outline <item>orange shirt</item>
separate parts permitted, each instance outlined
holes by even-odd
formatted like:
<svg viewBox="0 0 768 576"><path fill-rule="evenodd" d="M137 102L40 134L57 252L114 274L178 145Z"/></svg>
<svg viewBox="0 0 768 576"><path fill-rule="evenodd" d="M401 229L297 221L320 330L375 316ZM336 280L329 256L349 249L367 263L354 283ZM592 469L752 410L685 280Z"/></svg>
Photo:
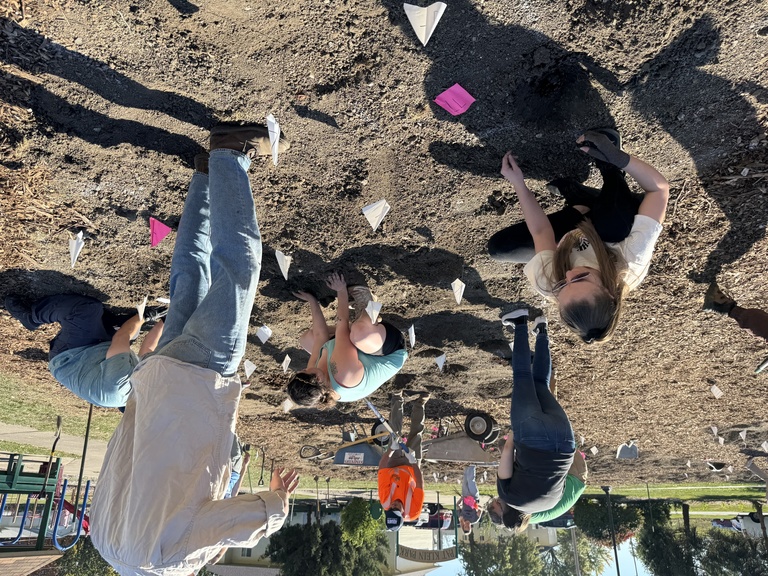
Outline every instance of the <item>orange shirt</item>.
<svg viewBox="0 0 768 576"><path fill-rule="evenodd" d="M404 503L403 516L405 521L414 521L418 519L424 503L424 490L416 486L416 482L413 467L408 465L391 468L378 469L378 477L379 498L384 509L388 509L395 500L399 500Z"/></svg>

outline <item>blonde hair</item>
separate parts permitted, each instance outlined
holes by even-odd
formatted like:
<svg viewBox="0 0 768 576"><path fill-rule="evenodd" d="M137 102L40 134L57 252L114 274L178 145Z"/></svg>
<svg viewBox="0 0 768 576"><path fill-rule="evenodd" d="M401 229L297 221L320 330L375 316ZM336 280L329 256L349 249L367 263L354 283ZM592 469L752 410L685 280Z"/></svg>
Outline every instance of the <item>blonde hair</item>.
<svg viewBox="0 0 768 576"><path fill-rule="evenodd" d="M527 528L529 524L531 517L530 512L525 514L521 514L519 521L520 523L515 525L512 529L515 534L522 534Z"/></svg>
<svg viewBox="0 0 768 576"><path fill-rule="evenodd" d="M588 219L579 223L578 228L570 232L562 239L555 252L553 259L550 281L551 286L566 278L566 273L572 268L571 259L573 249L586 240L595 252L601 283L605 289L598 292L593 299L587 299L571 303L566 307L560 305L560 317L569 329L579 335L585 343L604 342L611 338L619 320L623 306L623 298L629 290L624 280L627 268L627 263L618 252L608 247L599 236L593 224Z"/></svg>

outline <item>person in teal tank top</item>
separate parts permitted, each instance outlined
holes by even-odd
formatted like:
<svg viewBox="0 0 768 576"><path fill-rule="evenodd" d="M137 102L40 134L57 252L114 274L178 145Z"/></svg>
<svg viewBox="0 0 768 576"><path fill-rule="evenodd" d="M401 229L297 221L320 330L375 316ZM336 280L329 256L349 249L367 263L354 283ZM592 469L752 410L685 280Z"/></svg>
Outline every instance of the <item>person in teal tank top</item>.
<svg viewBox="0 0 768 576"><path fill-rule="evenodd" d="M331 407L337 402L350 402L368 397L401 369L407 357L404 338L401 332L390 324L380 321L379 316L374 323L365 311L367 304L375 299L366 286L353 286L348 289L343 275L334 272L327 281L327 285L336 292L338 301L337 322L334 328L327 325L319 303L314 296L306 292L294 293L298 298L309 303L312 315L312 327L300 337L301 344L311 355L306 369L295 374L288 385L287 391L293 404L305 407ZM349 311L350 295L357 317L354 322L350 322Z"/></svg>

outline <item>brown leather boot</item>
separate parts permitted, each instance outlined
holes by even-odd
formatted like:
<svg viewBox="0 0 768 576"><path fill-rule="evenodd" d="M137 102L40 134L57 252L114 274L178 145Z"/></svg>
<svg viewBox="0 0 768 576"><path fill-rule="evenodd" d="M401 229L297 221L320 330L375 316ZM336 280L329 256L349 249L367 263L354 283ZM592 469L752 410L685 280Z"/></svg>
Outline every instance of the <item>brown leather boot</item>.
<svg viewBox="0 0 768 576"><path fill-rule="evenodd" d="M272 154L268 130L265 125L253 125L218 125L211 130L210 143L210 150L221 149L231 149L245 154L250 158L257 156L268 156ZM281 153L289 148L290 142L281 135L277 151Z"/></svg>

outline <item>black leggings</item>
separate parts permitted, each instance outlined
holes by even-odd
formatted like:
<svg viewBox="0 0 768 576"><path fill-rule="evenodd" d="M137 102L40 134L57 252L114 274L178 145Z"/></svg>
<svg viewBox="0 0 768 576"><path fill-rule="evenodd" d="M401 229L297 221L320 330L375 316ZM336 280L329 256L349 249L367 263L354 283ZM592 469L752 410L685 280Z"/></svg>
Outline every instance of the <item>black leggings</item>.
<svg viewBox="0 0 768 576"><path fill-rule="evenodd" d="M567 233L577 228L578 224L587 217L591 221L603 242L620 242L629 235L643 196L632 192L626 183L623 171L612 165L601 162L597 162L603 181L601 191L593 190L600 195L586 216L571 206L566 206L562 209L547 216L554 230L555 239L558 243ZM506 262L527 263L534 255L533 239L524 220L493 234L488 243L488 252L494 260Z"/></svg>

